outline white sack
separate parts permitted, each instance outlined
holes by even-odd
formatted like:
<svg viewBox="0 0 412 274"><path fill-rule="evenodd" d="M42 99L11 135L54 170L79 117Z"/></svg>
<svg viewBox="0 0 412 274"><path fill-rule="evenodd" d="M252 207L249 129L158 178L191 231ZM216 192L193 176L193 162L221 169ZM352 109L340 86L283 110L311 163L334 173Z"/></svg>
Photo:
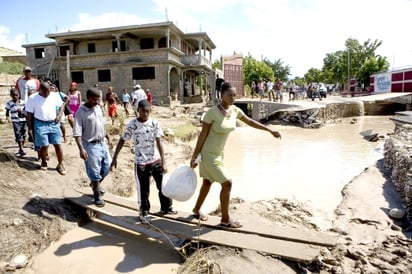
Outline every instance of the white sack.
<svg viewBox="0 0 412 274"><path fill-rule="evenodd" d="M197 179L195 171L190 167L186 165L181 165L174 170L173 173L168 176L168 174L164 174L162 184L162 191L164 195L172 199L179 201L186 201L191 198L195 191L197 186Z"/></svg>

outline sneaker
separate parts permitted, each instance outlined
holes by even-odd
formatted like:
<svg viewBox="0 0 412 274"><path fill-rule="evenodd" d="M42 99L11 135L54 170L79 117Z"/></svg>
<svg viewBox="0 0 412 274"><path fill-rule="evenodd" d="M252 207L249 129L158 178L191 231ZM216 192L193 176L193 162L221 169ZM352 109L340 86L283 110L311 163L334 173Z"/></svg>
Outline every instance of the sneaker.
<svg viewBox="0 0 412 274"><path fill-rule="evenodd" d="M140 216L140 221L144 224L150 224L151 220L151 218L148 213L148 212L145 211L141 213Z"/></svg>
<svg viewBox="0 0 412 274"><path fill-rule="evenodd" d="M165 215L167 214L172 215L176 215L178 212L172 208L169 208L169 209L165 211L166 210L162 210L161 209L160 214Z"/></svg>
<svg viewBox="0 0 412 274"><path fill-rule="evenodd" d="M25 155L26 155L25 151L21 150L19 150L19 154L21 157Z"/></svg>
<svg viewBox="0 0 412 274"><path fill-rule="evenodd" d="M59 164L56 168L56 169L61 175L65 175L67 173L65 167L63 163L61 164Z"/></svg>
<svg viewBox="0 0 412 274"><path fill-rule="evenodd" d="M40 169L43 170L47 170L48 168L47 161L46 163L45 161L41 163L41 165Z"/></svg>

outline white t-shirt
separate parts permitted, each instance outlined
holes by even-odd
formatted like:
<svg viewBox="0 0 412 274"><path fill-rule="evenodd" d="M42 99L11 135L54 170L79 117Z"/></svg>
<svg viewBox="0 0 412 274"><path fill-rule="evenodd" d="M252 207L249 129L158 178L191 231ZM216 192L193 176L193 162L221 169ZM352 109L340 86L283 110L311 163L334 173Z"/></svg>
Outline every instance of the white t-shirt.
<svg viewBox="0 0 412 274"><path fill-rule="evenodd" d="M268 91L272 91L274 85L273 82L269 81L266 83Z"/></svg>
<svg viewBox="0 0 412 274"><path fill-rule="evenodd" d="M142 100L145 99L147 99L147 96L143 89L139 89L134 92L134 96L133 96L135 100L134 102L134 106L136 107L137 110L138 103Z"/></svg>
<svg viewBox="0 0 412 274"><path fill-rule="evenodd" d="M17 80L16 87L19 90L20 94L20 99L25 101L26 103L27 101L29 92L35 90L33 91L38 91L40 86L40 83L38 79L31 79L27 80L23 78L21 78Z"/></svg>
<svg viewBox="0 0 412 274"><path fill-rule="evenodd" d="M130 121L125 130L121 138L126 141L132 140L134 144L135 151L135 155L134 162L137 164L147 164L152 163L162 158L161 157L156 144L156 138L159 138L163 136L163 131L157 119L150 118L145 122L139 122L136 117Z"/></svg>
<svg viewBox="0 0 412 274"><path fill-rule="evenodd" d="M50 92L49 97L44 97L37 93L30 96L26 104L25 110L34 114L34 118L39 120L46 121L51 121L56 119L58 112L60 108L63 104L63 102L60 96L57 92Z"/></svg>

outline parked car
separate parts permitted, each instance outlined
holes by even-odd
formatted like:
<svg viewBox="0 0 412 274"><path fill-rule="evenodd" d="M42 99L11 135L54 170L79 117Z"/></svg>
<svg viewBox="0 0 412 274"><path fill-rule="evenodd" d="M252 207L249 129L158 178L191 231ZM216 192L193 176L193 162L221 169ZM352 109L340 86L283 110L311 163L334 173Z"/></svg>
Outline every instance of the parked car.
<svg viewBox="0 0 412 274"><path fill-rule="evenodd" d="M325 84L323 83L312 83L313 86L314 84L315 90L316 88L319 92L321 98L326 98L327 96L327 89Z"/></svg>

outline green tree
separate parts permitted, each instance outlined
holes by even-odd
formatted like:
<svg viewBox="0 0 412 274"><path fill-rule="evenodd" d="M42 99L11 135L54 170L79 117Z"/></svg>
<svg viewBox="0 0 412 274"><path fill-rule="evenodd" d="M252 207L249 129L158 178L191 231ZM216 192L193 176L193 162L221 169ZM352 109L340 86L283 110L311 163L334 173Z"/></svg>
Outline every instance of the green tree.
<svg viewBox="0 0 412 274"><path fill-rule="evenodd" d="M283 82L287 82L289 74L290 76L290 68L288 65L284 65L282 60L280 59L276 60L273 62L272 62L266 58L262 61L271 68L273 72L275 79L276 80L280 80Z"/></svg>
<svg viewBox="0 0 412 274"><path fill-rule="evenodd" d="M247 56L243 58L243 77L244 85L250 85L253 80L266 79L273 79L274 75L272 70L266 63L259 61L258 61L249 54Z"/></svg>
<svg viewBox="0 0 412 274"><path fill-rule="evenodd" d="M386 59L387 58L375 54L376 50L381 46L382 41L375 40L373 42L369 39L362 44L357 40L349 37L345 42L345 50L337 51L333 53L328 53L324 59L324 64L322 69L324 81L327 82L339 84L348 84L349 79L354 78L358 80L358 84L367 87L369 86L369 77L374 73L386 70L389 68L389 64Z"/></svg>
<svg viewBox="0 0 412 274"><path fill-rule="evenodd" d="M386 58L375 54L376 50L382 45L382 41L375 40L373 42L369 39L361 45L356 39L348 39L346 42L346 47L349 52L349 74L350 78L354 78L358 80L358 84L367 87L370 85L369 81L370 75L377 72L389 69L389 63Z"/></svg>
<svg viewBox="0 0 412 274"><path fill-rule="evenodd" d="M294 81L297 86L301 86L305 84L306 83L305 79L297 76L293 79Z"/></svg>
<svg viewBox="0 0 412 274"><path fill-rule="evenodd" d="M222 68L221 61L219 60L215 60L212 65L213 70L214 69L217 69L222 70Z"/></svg>
<svg viewBox="0 0 412 274"><path fill-rule="evenodd" d="M304 78L307 83L318 82L324 82L323 73L321 70L315 68L311 68L306 74L305 72Z"/></svg>
<svg viewBox="0 0 412 274"><path fill-rule="evenodd" d="M323 60L324 64L322 70L325 74L325 79L323 80L327 83L344 83L348 80L347 73L347 61L346 52L344 51L338 51L334 53L328 53L326 56Z"/></svg>

